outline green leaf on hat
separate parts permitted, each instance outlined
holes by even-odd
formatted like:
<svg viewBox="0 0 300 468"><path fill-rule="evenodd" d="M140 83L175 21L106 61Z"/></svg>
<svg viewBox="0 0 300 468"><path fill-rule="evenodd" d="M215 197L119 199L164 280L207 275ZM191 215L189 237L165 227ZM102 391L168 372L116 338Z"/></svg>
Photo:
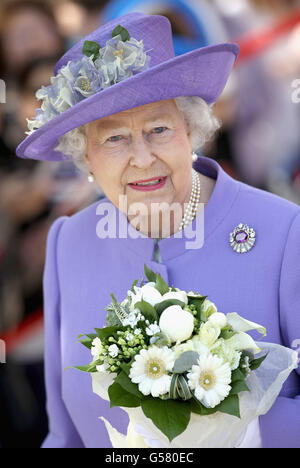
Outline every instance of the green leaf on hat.
<svg viewBox="0 0 300 468"><path fill-rule="evenodd" d="M82 52L83 54L88 56L89 57L93 55L93 60L95 61L98 57L99 59L99 52L101 48L101 47L97 42L91 41L86 40L83 45Z"/></svg>
<svg viewBox="0 0 300 468"><path fill-rule="evenodd" d="M111 36L112 38L118 35L120 35L123 42L124 42L130 39L130 35L128 31L123 27L121 25L117 25L112 32Z"/></svg>

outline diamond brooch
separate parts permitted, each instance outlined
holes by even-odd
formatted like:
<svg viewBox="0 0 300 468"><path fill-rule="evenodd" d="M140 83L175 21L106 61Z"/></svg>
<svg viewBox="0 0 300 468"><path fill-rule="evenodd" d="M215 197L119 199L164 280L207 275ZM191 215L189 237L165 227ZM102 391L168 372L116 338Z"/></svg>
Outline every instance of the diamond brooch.
<svg viewBox="0 0 300 468"><path fill-rule="evenodd" d="M241 223L234 228L233 232L230 233L230 244L234 251L238 253L246 253L255 245L256 235L255 231L246 224Z"/></svg>

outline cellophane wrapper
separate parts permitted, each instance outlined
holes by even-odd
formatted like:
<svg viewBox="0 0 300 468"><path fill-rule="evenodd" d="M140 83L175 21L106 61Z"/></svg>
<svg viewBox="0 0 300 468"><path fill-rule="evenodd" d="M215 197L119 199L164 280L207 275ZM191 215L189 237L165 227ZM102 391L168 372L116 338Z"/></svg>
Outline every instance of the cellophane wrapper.
<svg viewBox="0 0 300 468"><path fill-rule="evenodd" d="M145 416L141 408L121 408L129 415L129 423L126 435L120 433L103 417L99 416L104 422L112 444L113 448L145 448L153 447L182 448L236 448L246 432L248 425L258 417L267 413L274 403L285 381L291 372L298 367L298 356L296 352L288 348L275 344L261 342L257 345L262 349L262 354L269 354L258 369L250 373L246 381L251 392L240 392L239 397L241 418L218 412L212 415L204 416L191 413L191 418L186 430L169 442L168 438L156 427L150 419ZM109 402L108 388L113 382L115 374L93 373L92 378L93 392Z"/></svg>

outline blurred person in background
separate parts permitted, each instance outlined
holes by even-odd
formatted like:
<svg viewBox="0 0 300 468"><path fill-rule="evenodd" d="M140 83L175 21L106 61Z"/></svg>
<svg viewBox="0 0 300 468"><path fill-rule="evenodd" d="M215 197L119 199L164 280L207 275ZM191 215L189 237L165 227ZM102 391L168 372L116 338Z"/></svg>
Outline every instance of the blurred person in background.
<svg viewBox="0 0 300 468"><path fill-rule="evenodd" d="M296 166L299 159L300 137L299 129L300 119L300 109L292 100L292 83L300 74L300 35L299 31L300 19L300 0L242 0L238 3L232 0L225 2L214 0L227 28L230 40L234 40L240 44L241 52L236 68L236 75L238 80L237 111L232 138L234 157L241 179L250 184L269 190L300 204L300 197L293 188L293 177L297 176Z"/></svg>
<svg viewBox="0 0 300 468"><path fill-rule="evenodd" d="M72 165L61 163L45 166L36 161L26 166L21 159L16 157L13 149L18 139L18 135L23 136L26 129L26 117L33 115L38 103L34 92L43 85L48 85L57 59L57 33L52 39L47 30L39 48L40 29L46 29L47 15L39 12L51 12L46 4L26 0L6 3L6 23L1 15L2 68L8 90L5 104L1 104L0 115L0 257L0 337L7 343L7 364L0 367L0 447L38 447L47 430L47 421L45 410L43 366L42 275L44 264L46 237L51 224L57 216L75 212L101 196L92 184L88 183ZM7 55L19 55L17 40L13 43L10 51L8 38L13 36L19 37L22 60L22 66L7 59ZM23 42L18 35L22 29L21 23L24 27L24 37L30 36L36 40ZM5 125L4 114L9 125ZM35 20L39 25L34 29ZM15 138L10 138L10 130ZM25 43L29 48L22 48ZM51 56L45 54L51 51ZM34 47L38 48L35 54ZM15 4L16 10L12 9Z"/></svg>
<svg viewBox="0 0 300 468"><path fill-rule="evenodd" d="M7 97L6 104L4 108L4 132L6 144L14 151L23 136L22 130L18 127L16 118L18 102L17 83L19 75L29 62L37 58L52 55L60 55L65 50L63 40L59 32L54 15L52 10L46 1L36 0L3 0L0 5L0 77L6 81Z"/></svg>

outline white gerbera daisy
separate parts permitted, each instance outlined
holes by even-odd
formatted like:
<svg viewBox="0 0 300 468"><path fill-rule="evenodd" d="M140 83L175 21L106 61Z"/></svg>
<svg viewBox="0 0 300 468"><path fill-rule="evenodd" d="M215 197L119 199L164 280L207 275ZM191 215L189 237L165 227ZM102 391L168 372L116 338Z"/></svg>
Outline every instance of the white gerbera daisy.
<svg viewBox="0 0 300 468"><path fill-rule="evenodd" d="M169 392L171 380L171 376L167 374L174 367L175 356L172 350L167 347L162 347L152 346L147 350L143 349L135 356L135 360L131 367L129 376L132 382L139 384L139 390L145 395L151 394L154 398Z"/></svg>
<svg viewBox="0 0 300 468"><path fill-rule="evenodd" d="M191 370L187 375L189 387L194 391L195 396L205 407L212 408L216 406L227 397L231 389L230 385L231 379L231 370L229 364L223 362L223 360L210 354L208 355L202 355L198 360L198 365L193 365Z"/></svg>

